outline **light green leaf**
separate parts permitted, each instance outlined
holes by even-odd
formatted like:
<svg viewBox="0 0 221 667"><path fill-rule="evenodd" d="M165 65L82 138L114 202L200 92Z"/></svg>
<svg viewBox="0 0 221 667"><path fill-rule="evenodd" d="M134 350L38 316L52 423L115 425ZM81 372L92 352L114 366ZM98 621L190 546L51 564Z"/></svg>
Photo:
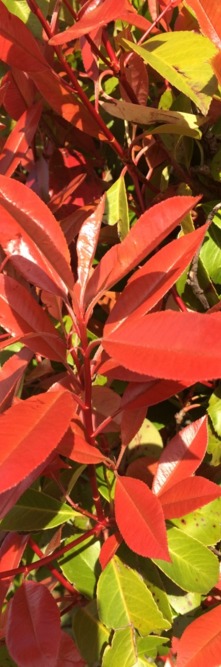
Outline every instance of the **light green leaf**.
<svg viewBox="0 0 221 667"><path fill-rule="evenodd" d="M153 559L156 564L168 577L184 590L191 592L206 594L214 587L218 580L219 572L219 565L218 560L215 555L202 544L195 539L185 534L177 528L173 527L168 529L167 534L169 551L172 561L168 562L157 559Z"/></svg>
<svg viewBox="0 0 221 667"><path fill-rule="evenodd" d="M118 629L132 624L140 633L145 634L159 629L169 629L170 623L163 616L156 604L152 595L139 574L127 566L115 555L100 576L97 588L97 594L99 617L104 624L111 628Z"/></svg>
<svg viewBox="0 0 221 667"><path fill-rule="evenodd" d="M221 540L221 498L217 498L217 499L180 519L173 520L173 524L187 534L207 546L214 545Z"/></svg>
<svg viewBox="0 0 221 667"><path fill-rule="evenodd" d="M80 652L87 663L92 664L97 662L100 663L100 655L109 640L110 633L106 627L98 620L96 604L95 600L85 606L77 610L73 618L73 627L74 639Z"/></svg>
<svg viewBox="0 0 221 667"><path fill-rule="evenodd" d="M213 427L216 433L220 438L221 434L221 386L218 386L215 391L211 394L209 401L209 405L207 411L210 418L212 422Z"/></svg>
<svg viewBox="0 0 221 667"><path fill-rule="evenodd" d="M98 558L99 558L100 548L100 542L91 537L73 548L58 561L64 575L75 587L79 592L88 597L93 597L97 580L97 577L100 570ZM72 537L65 541L65 545L72 541L80 535L72 535Z"/></svg>
<svg viewBox="0 0 221 667"><path fill-rule="evenodd" d="M15 15L25 23L36 38L41 39L42 35L42 27L40 22L33 12L30 9L26 0L2 0L4 4L10 12ZM49 8L50 0L38 0L38 5L45 17L46 17L49 12Z"/></svg>
<svg viewBox="0 0 221 667"><path fill-rule="evenodd" d="M167 594L166 594L160 574L156 566L150 559L146 559L139 556L137 558L137 569L144 579L147 586L151 593L163 616L172 625L172 614Z"/></svg>
<svg viewBox="0 0 221 667"><path fill-rule="evenodd" d="M142 126L148 126L152 124L165 123L164 125L159 125L154 129L149 128L148 133L153 134L160 133L175 134L197 138L201 139L201 132L198 127L205 121L202 117L189 113L178 111L151 108L144 105L140 105L118 100L114 100L114 102L102 102L101 105L107 113L108 113L112 116L138 124ZM108 192L116 185L116 182Z"/></svg>
<svg viewBox="0 0 221 667"><path fill-rule="evenodd" d="M211 465L216 466L220 465L221 463L221 437L218 436L212 428L212 427L209 420L208 425L208 442L207 453L211 455L212 456L211 461Z"/></svg>
<svg viewBox="0 0 221 667"><path fill-rule="evenodd" d="M160 433L154 425L146 417L141 427L137 433L131 441L128 447L128 455L131 461L139 455L143 456L147 456L155 458L159 458L163 447L162 439Z"/></svg>
<svg viewBox="0 0 221 667"><path fill-rule="evenodd" d="M12 531L23 531L42 530L56 527L70 520L74 521L75 517L79 514L65 503L61 503L51 496L39 491L33 489L29 489L22 495L15 505L4 518L0 523L1 530Z"/></svg>
<svg viewBox="0 0 221 667"><path fill-rule="evenodd" d="M205 236L204 242L200 254L200 258L210 277L215 284L221 285L221 231L216 224L214 224L213 222Z"/></svg>
<svg viewBox="0 0 221 667"><path fill-rule="evenodd" d="M135 638L135 634L133 628L128 627L123 629L118 630L114 633L112 642L111 646L106 646L103 656L102 663L102 667L123 667L132 667L136 664L137 658L137 652Z"/></svg>
<svg viewBox="0 0 221 667"><path fill-rule="evenodd" d="M175 32L169 32L158 35L150 39L141 46L139 46L120 37L120 44L126 48L136 52L141 56L146 64L148 64L173 86L190 98L205 116L207 114L214 93L217 87L217 83L210 61L216 55L217 50L213 43L206 37L190 31L179 31Z"/></svg>
<svg viewBox="0 0 221 667"><path fill-rule="evenodd" d="M199 607L201 602L201 595L198 593L190 593L190 592L183 595L168 595L170 602L171 605L177 614L179 614L183 615L189 613L190 613L190 611Z"/></svg>
<svg viewBox="0 0 221 667"><path fill-rule="evenodd" d="M158 653L162 654L162 646L168 642L169 638L157 636L150 636L146 637L139 637L137 641L137 645L138 655L140 656L144 655L148 658L154 658L158 655L156 654Z"/></svg>
<svg viewBox="0 0 221 667"><path fill-rule="evenodd" d="M129 215L127 197L124 178L123 176L120 176L107 191L106 195L105 218L107 222L107 224L111 226L117 223L118 227L118 231L119 237L121 241L125 238L129 230Z"/></svg>

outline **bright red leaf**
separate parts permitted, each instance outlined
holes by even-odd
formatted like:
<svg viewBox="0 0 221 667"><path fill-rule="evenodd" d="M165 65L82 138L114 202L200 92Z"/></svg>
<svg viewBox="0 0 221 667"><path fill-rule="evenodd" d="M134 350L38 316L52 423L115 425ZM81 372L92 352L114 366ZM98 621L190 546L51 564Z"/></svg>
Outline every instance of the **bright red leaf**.
<svg viewBox="0 0 221 667"><path fill-rule="evenodd" d="M32 296L30 292L11 277L1 274L0 277L0 322L2 327L11 334L17 338L24 339L25 344L33 351L56 361L65 361L66 357L66 348L64 342L60 337L46 313ZM25 337L27 333L33 335Z"/></svg>
<svg viewBox="0 0 221 667"><path fill-rule="evenodd" d="M6 641L7 647L11 656L18 667L55 667L58 656L61 639L60 620L60 616L58 608L54 599L46 587L42 584L31 581L26 581L20 587L12 598L8 607L6 629Z"/></svg>
<svg viewBox="0 0 221 667"><path fill-rule="evenodd" d="M152 558L160 558L167 561L170 560L167 544L165 522L160 502L152 493L146 484L140 480L128 477L118 476L116 481L115 496L115 511L116 521L121 534L127 545L136 553L142 556Z"/></svg>
<svg viewBox="0 0 221 667"><path fill-rule="evenodd" d="M208 436L207 431L207 419L204 417L187 426L174 436L172 440L167 444L160 457L157 471L154 480L152 488L153 492L160 496L173 486L194 473L199 466L206 452Z"/></svg>
<svg viewBox="0 0 221 667"><path fill-rule="evenodd" d="M0 173L10 177L14 172L16 168L23 158L27 151L31 143L39 123L42 110L42 104L38 102L38 103L29 108L22 114L13 130L9 135L2 149L0 157Z"/></svg>
<svg viewBox="0 0 221 667"><path fill-rule="evenodd" d="M11 356L4 364L0 369L0 411L6 410L10 406L13 395L27 367L27 366L33 355L31 351L27 348L23 348L20 352Z"/></svg>
<svg viewBox="0 0 221 667"><path fill-rule="evenodd" d="M162 506L165 519L179 518L189 513L221 496L221 488L212 482L199 476L183 479L176 484L170 487L159 495Z"/></svg>
<svg viewBox="0 0 221 667"><path fill-rule="evenodd" d="M72 423L64 437L58 446L58 452L76 462L84 464L95 464L104 462L108 459L99 451L99 449L88 443L84 438L84 433L83 428L80 423L76 419L75 423Z"/></svg>
<svg viewBox="0 0 221 667"><path fill-rule="evenodd" d="M188 0L188 5L193 9L195 13L201 29L202 33L215 43L218 48L221 48L221 4L216 0Z"/></svg>
<svg viewBox="0 0 221 667"><path fill-rule="evenodd" d="M193 384L198 381L213 379L221 377L221 349L220 345L221 329L221 314L213 314L209 315L195 312L177 312L168 310L163 312L152 313L140 318L129 318L117 329L107 337L104 329L103 347L112 358L120 364L133 371L155 377L170 380L179 380L185 383Z"/></svg>
<svg viewBox="0 0 221 667"><path fill-rule="evenodd" d="M136 318L145 314L153 308L175 283L188 265L192 259L198 247L202 241L208 225L205 226L189 234L183 236L175 240L168 244L142 266L129 280L126 287L120 296L110 314L106 323L105 330L105 335L108 335L111 331L115 329L131 314Z"/></svg>
<svg viewBox="0 0 221 667"><path fill-rule="evenodd" d="M86 303L90 313L94 303L99 300L102 293L114 285L136 266L162 242L168 234L170 234L183 218L199 201L199 197L173 197L165 201L161 202L152 207L143 214L129 232L121 244L117 244L110 249L100 261L89 281L87 286L85 298Z"/></svg>
<svg viewBox="0 0 221 667"><path fill-rule="evenodd" d="M0 484L0 494L15 487L32 473L37 479L39 466L44 462L46 466L48 457L55 450L68 427L72 416L73 408L73 401L70 392L51 392L34 396L13 406L0 416L1 431L0 468L1 473Z"/></svg>
<svg viewBox="0 0 221 667"><path fill-rule="evenodd" d="M215 73L220 84L221 84L221 49L214 58L213 58L211 62Z"/></svg>
<svg viewBox="0 0 221 667"><path fill-rule="evenodd" d="M13 532L7 534L4 539L1 545L0 550L0 572L10 569L16 568L19 564L28 541L29 537L30 536ZM10 578L0 580L0 609L1 609L3 602L13 578L13 576Z"/></svg>
<svg viewBox="0 0 221 667"><path fill-rule="evenodd" d="M184 631L178 644L177 667L220 667L221 637L221 605L218 606L198 618L188 625L188 626Z"/></svg>
<svg viewBox="0 0 221 667"><path fill-rule="evenodd" d="M70 257L68 247L64 236L58 223L44 202L31 190L21 183L4 176L0 176L0 224L1 244L6 254L9 254L11 260L15 266L25 277L28 281L50 292L61 295L66 294L67 290L73 288L73 277L70 267Z"/></svg>
<svg viewBox="0 0 221 667"><path fill-rule="evenodd" d="M143 406L147 407L161 402L182 391L189 386L176 381L158 380L152 380L152 379L146 382L130 382L126 388L122 398L122 407L137 409Z"/></svg>

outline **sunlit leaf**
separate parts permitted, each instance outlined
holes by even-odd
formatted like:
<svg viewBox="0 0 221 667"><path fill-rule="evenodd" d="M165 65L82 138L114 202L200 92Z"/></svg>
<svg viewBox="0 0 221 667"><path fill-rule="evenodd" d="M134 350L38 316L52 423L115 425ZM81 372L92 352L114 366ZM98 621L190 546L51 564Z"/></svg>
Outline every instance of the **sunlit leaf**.
<svg viewBox="0 0 221 667"><path fill-rule="evenodd" d="M219 605L193 621L184 631L178 644L177 667L205 667L219 667L220 663L221 631L221 606Z"/></svg>

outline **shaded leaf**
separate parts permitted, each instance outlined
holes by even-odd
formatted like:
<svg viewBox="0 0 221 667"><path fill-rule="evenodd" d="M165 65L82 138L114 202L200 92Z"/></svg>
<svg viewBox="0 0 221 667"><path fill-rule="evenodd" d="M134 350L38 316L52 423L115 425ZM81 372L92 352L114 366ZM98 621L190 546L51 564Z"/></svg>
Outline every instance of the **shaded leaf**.
<svg viewBox="0 0 221 667"><path fill-rule="evenodd" d="M219 573L219 565L218 560L214 554L202 544L195 539L185 534L180 530L174 527L168 529L167 534L169 551L172 562L166 562L162 560L158 560L154 559L155 564L174 582L184 590L191 592L206 594L214 587L218 579Z"/></svg>
<svg viewBox="0 0 221 667"><path fill-rule="evenodd" d="M139 219L122 242L112 247L100 261L89 281L86 292L86 301L87 305L91 310L94 303L99 300L102 293L107 289L114 285L145 258L179 224L184 216L197 204L199 198L187 197L173 197L166 201L160 202L144 213Z"/></svg>
<svg viewBox="0 0 221 667"><path fill-rule="evenodd" d="M203 417L187 426L174 436L163 451L160 457L157 470L152 487L153 492L160 495L176 484L194 473L199 466L206 452L207 444L207 417Z"/></svg>
<svg viewBox="0 0 221 667"><path fill-rule="evenodd" d="M65 632L61 630L61 639L60 644L59 653L55 667L86 667L86 663L81 657L71 637Z"/></svg>
<svg viewBox="0 0 221 667"><path fill-rule="evenodd" d="M20 382L29 362L33 356L31 351L27 348L23 348L18 352L10 357L4 364L0 369L0 411L6 410L10 405L14 394Z"/></svg>
<svg viewBox="0 0 221 667"><path fill-rule="evenodd" d="M71 423L67 432L62 440L58 446L58 452L64 456L66 456L72 460L79 463L90 464L95 464L107 461L107 457L105 457L99 449L92 445L88 443L85 439L84 431L80 421L76 420Z"/></svg>
<svg viewBox="0 0 221 667"><path fill-rule="evenodd" d="M0 174L11 176L20 162L24 157L31 143L38 126L42 110L42 106L40 102L38 102L24 112L17 122L16 125L9 135L2 149L0 157Z"/></svg>
<svg viewBox="0 0 221 667"><path fill-rule="evenodd" d="M2 327L18 340L24 340L25 344L34 352L53 360L61 362L66 360L66 349L64 341L61 339L46 313L32 296L30 292L12 278L6 275L0 274L0 303L1 307L0 316L0 322ZM11 344L7 341L6 345ZM1 345L5 346L5 342Z"/></svg>
<svg viewBox="0 0 221 667"><path fill-rule="evenodd" d="M100 549L100 542L92 537L87 539L71 549L59 559L59 564L65 576L82 595L90 598L94 597L99 569L99 563L98 561ZM79 536L79 534L73 535L65 541L65 545L72 541Z"/></svg>
<svg viewBox="0 0 221 667"><path fill-rule="evenodd" d="M93 601L83 607L78 609L74 615L73 620L73 628L74 638L79 649L83 657L87 662L91 663L100 661L101 652L109 640L110 632L101 622L98 618L95 599ZM85 641L85 637L87 637L87 641Z"/></svg>
<svg viewBox="0 0 221 667"><path fill-rule="evenodd" d="M31 581L25 581L20 587L12 598L8 607L6 627L6 643L11 656L16 661L17 667L39 667L39 665L50 667L54 667L58 656L61 636L59 611L55 601L52 596L44 585Z"/></svg>
<svg viewBox="0 0 221 667"><path fill-rule="evenodd" d="M0 526L1 530L11 531L15 530L20 531L28 531L50 529L65 523L67 521L71 520L73 521L77 513L68 505L57 500L41 491L38 491L34 489L28 489L21 497L16 504L3 519Z"/></svg>
<svg viewBox="0 0 221 667"><path fill-rule="evenodd" d="M193 511L198 508L221 496L221 488L217 485L202 477L198 476L180 480L177 484L169 487L169 489L160 493L160 499L162 506L165 519L169 519L178 518Z"/></svg>
<svg viewBox="0 0 221 667"><path fill-rule="evenodd" d="M184 631L178 644L177 663L177 667L205 667L219 667L220 663L221 631L221 606L219 605L193 621Z"/></svg>
<svg viewBox="0 0 221 667"><path fill-rule="evenodd" d="M72 289L73 283L73 277L70 267L70 257L68 247L62 231L58 223L44 202L31 190L26 186L5 176L0 176L0 206L1 218L0 222L1 244L6 254L9 254L11 261L25 276L28 281L56 294L63 295L67 292L67 288Z"/></svg>
<svg viewBox="0 0 221 667"><path fill-rule="evenodd" d="M14 533L6 535L1 545L0 550L0 572L18 567L19 564L28 541L28 536L19 534L15 531ZM6 579L1 579L0 584L0 610L1 608L8 590L13 580L13 576Z"/></svg>
<svg viewBox="0 0 221 667"><path fill-rule="evenodd" d="M115 492L115 512L117 525L126 543L134 552L147 557L161 557L167 560L169 559L166 537L166 532L162 509L158 500L152 493L146 484L139 480L128 477L118 476L117 478Z"/></svg>
<svg viewBox="0 0 221 667"><path fill-rule="evenodd" d="M156 312L137 319L129 318L115 331L106 337L104 328L103 347L114 360L132 371L170 380L179 380L185 383L193 384L198 381L208 380L221 377L221 350L220 346L221 326L220 314L213 314L209 315L195 312L177 312L168 310L164 312Z"/></svg>
<svg viewBox="0 0 221 667"><path fill-rule="evenodd" d="M126 565L115 555L100 576L98 581L97 590L97 596L99 616L102 622L108 627L116 629L131 625L137 629L142 634L147 634L160 628L168 629L170 626L169 622L164 618L157 606L152 595L146 586L140 575L134 570ZM110 591L113 592L110 599ZM136 590L136 596L133 594Z"/></svg>

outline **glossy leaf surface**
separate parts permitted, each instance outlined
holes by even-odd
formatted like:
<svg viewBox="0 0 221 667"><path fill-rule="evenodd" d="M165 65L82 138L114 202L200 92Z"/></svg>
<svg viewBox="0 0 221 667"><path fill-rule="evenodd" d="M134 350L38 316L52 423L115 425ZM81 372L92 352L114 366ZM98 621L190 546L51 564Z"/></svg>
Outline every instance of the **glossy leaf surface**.
<svg viewBox="0 0 221 667"><path fill-rule="evenodd" d="M205 35L220 49L221 47L221 8L220 3L216 2L216 0L188 0L188 5L193 9L195 13L200 26L201 32Z"/></svg>
<svg viewBox="0 0 221 667"><path fill-rule="evenodd" d="M204 315L200 313L167 311L163 312L152 313L139 319L132 319L127 321L116 330L106 337L104 329L103 347L118 363L133 371L155 377L171 380L178 380L191 383L217 378L221 376L221 351L220 346L221 324L221 318L219 314Z"/></svg>
<svg viewBox="0 0 221 667"><path fill-rule="evenodd" d="M217 485L202 477L198 476L181 480L176 484L164 492L160 492L160 500L162 504L165 519L177 518L189 513L202 506L221 496L221 490Z"/></svg>
<svg viewBox="0 0 221 667"><path fill-rule="evenodd" d="M204 417L187 426L174 436L163 451L160 457L156 474L153 483L152 489L154 493L159 494L163 493L173 486L194 473L199 466L206 452L208 435L207 434L207 422L206 417Z"/></svg>
<svg viewBox="0 0 221 667"><path fill-rule="evenodd" d="M11 531L15 530L20 531L28 531L50 529L65 523L67 521L74 520L76 514L69 505L62 503L41 491L41 492L34 489L28 489L21 497L16 504L4 518L1 522L0 526L1 530Z"/></svg>
<svg viewBox="0 0 221 667"><path fill-rule="evenodd" d="M39 665L50 667L54 667L58 656L60 641L60 617L58 608L55 601L50 593L44 585L31 581L27 581L22 584L13 597L10 602L7 616L6 639L7 646L18 667L39 667Z"/></svg>
<svg viewBox="0 0 221 667"><path fill-rule="evenodd" d="M123 627L132 625L142 634L148 634L160 627L165 629L170 627L168 621L164 618L157 606L152 595L141 578L138 573L127 566L115 555L100 576L97 589L98 609L100 618L105 625L110 628L119 629ZM113 592L110 597L110 590ZM136 589L136 596L133 595Z"/></svg>
<svg viewBox="0 0 221 667"><path fill-rule="evenodd" d="M19 384L26 369L28 364L32 357L32 352L26 348L22 348L17 354L13 354L4 364L0 369L0 412L10 407L11 401L16 388Z"/></svg>
<svg viewBox="0 0 221 667"><path fill-rule="evenodd" d="M74 586L80 593L88 598L92 598L94 597L97 580L99 569L98 559L100 550L100 543L92 538L89 538L72 548L59 560L59 564L65 576ZM66 542L66 544L74 539L73 534ZM77 533L76 538L79 536Z"/></svg>
<svg viewBox="0 0 221 667"><path fill-rule="evenodd" d="M4 250L10 257L14 264L23 274L28 281L56 294L65 294L68 288L73 288L73 278L70 266L70 258L68 248L63 234L59 225L45 203L32 191L21 183L13 181L5 176L0 176L0 204L1 220L0 225L1 243Z"/></svg>
<svg viewBox="0 0 221 667"><path fill-rule="evenodd" d="M167 546L165 525L161 506L158 500L151 492L146 484L139 480L121 476L117 477L115 493L115 512L117 525L126 543L132 550L141 555L151 557L161 557L168 560L169 556Z"/></svg>
<svg viewBox="0 0 221 667"><path fill-rule="evenodd" d="M11 176L22 159L31 143L38 126L42 110L42 105L38 102L22 114L13 130L7 139L3 147L0 157L0 174Z"/></svg>

